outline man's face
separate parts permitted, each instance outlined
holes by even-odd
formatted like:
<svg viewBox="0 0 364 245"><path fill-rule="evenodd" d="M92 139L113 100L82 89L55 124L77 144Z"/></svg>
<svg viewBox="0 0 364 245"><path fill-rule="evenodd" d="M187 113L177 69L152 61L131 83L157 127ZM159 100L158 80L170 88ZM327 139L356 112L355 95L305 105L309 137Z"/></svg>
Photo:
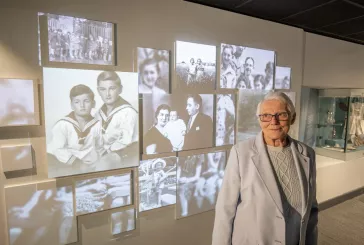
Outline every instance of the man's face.
<svg viewBox="0 0 364 245"><path fill-rule="evenodd" d="M198 113L200 105L196 103L195 102L193 98L188 98L187 103L186 109L190 117L191 116L192 116L196 114L197 113Z"/></svg>
<svg viewBox="0 0 364 245"><path fill-rule="evenodd" d="M252 72L254 68L254 64L252 59L248 59L244 65L245 73L247 76L251 75Z"/></svg>
<svg viewBox="0 0 364 245"><path fill-rule="evenodd" d="M232 59L232 52L231 48L225 48L222 55L222 59L224 66L228 66L230 63Z"/></svg>
<svg viewBox="0 0 364 245"><path fill-rule="evenodd" d="M172 121L176 121L178 118L177 111L171 111L170 114L170 120Z"/></svg>
<svg viewBox="0 0 364 245"><path fill-rule="evenodd" d="M157 125L161 127L164 127L167 123L169 119L169 111L167 109L163 109L161 110L160 110L158 115L157 118Z"/></svg>
<svg viewBox="0 0 364 245"><path fill-rule="evenodd" d="M260 124L260 126L263 132L264 136L272 140L275 140L282 139L287 135L291 125L292 119L289 115L289 117L287 121L280 121L274 117L271 118L273 119L269 122L263 122L258 119ZM274 114L282 112L287 112L287 109L285 104L278 100L269 100L262 103L261 106L260 110L260 114Z"/></svg>
<svg viewBox="0 0 364 245"><path fill-rule="evenodd" d="M109 105L113 105L118 99L121 92L121 87L115 82L111 80L106 80L104 81L100 81L98 87L98 92L102 99L105 104Z"/></svg>
<svg viewBox="0 0 364 245"><path fill-rule="evenodd" d="M88 94L82 94L72 98L71 103L71 107L75 114L82 117L89 116L90 116L92 108L94 108L95 104L94 100L91 100L91 96Z"/></svg>
<svg viewBox="0 0 364 245"><path fill-rule="evenodd" d="M157 71L156 64L149 64L144 67L142 77L143 75L143 80L146 85L150 87L154 87L156 82L158 78L158 73Z"/></svg>

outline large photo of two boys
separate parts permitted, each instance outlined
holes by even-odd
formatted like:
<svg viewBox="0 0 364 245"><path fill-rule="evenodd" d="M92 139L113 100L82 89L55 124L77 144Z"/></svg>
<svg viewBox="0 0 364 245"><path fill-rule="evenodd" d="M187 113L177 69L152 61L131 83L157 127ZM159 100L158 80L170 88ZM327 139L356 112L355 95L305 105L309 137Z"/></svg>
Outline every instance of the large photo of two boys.
<svg viewBox="0 0 364 245"><path fill-rule="evenodd" d="M139 136L138 131L139 127L138 96L138 77L136 73L127 73L110 71L44 68L43 72L44 80L44 103L48 168L48 177L58 177L123 168L139 166Z"/></svg>

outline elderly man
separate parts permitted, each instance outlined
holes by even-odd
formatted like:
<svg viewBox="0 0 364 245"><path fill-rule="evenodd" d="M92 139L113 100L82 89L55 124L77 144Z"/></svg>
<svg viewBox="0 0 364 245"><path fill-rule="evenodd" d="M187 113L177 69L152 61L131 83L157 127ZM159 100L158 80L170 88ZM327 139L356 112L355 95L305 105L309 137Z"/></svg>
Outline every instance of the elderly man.
<svg viewBox="0 0 364 245"><path fill-rule="evenodd" d="M222 188L219 195L216 207L215 227L213 233L213 245L274 244L299 245L317 245L317 234L318 208L316 198L316 184L315 153L313 149L289 137L288 132L296 117L295 109L291 100L283 92L271 92L258 104L257 115L262 131L254 138L239 143L232 148L225 172Z"/></svg>

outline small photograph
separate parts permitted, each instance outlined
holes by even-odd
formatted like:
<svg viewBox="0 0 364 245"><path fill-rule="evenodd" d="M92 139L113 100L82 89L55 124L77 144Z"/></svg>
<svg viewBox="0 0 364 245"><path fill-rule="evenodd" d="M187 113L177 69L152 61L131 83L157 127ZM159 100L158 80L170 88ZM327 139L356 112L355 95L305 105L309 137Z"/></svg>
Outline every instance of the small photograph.
<svg viewBox="0 0 364 245"><path fill-rule="evenodd" d="M48 26L48 39L49 61L54 62L63 62L88 64L105 65L114 65L114 29L112 23L103 22L73 17L51 14L47 14Z"/></svg>
<svg viewBox="0 0 364 245"><path fill-rule="evenodd" d="M74 215L72 186L61 187L52 189L39 190L35 184L10 187L5 188L5 196L7 211L7 217L9 233L9 245L51 245L49 244L60 245L77 242L77 223Z"/></svg>
<svg viewBox="0 0 364 245"><path fill-rule="evenodd" d="M12 79L0 79L0 127L12 126L35 125L39 125L39 119L35 112L35 100L34 85L34 80Z"/></svg>
<svg viewBox="0 0 364 245"><path fill-rule="evenodd" d="M48 172L48 177L58 177L123 168L139 166L139 118L138 111L139 107L138 80L137 73L128 73L111 71L44 68L43 73L44 80L45 122L47 150Z"/></svg>
<svg viewBox="0 0 364 245"><path fill-rule="evenodd" d="M259 120L257 116L257 107L259 103L265 96L269 91L249 90L239 90L239 98L237 108L238 113L237 120L237 142L243 141L250 138L254 137L262 130L259 124Z"/></svg>
<svg viewBox="0 0 364 245"><path fill-rule="evenodd" d="M213 146L213 116L214 112L213 108L214 94L191 94L187 95L175 94L149 94L143 96L143 154L149 154L166 153L170 152L204 148L208 148Z"/></svg>
<svg viewBox="0 0 364 245"><path fill-rule="evenodd" d="M275 83L274 88L277 89L290 89L291 73L291 68L289 67L284 67L276 66L275 75Z"/></svg>
<svg viewBox="0 0 364 245"><path fill-rule="evenodd" d="M170 90L170 58L170 54L168 50L160 50L148 48L140 48L140 46L137 50L137 62L139 78L139 94L149 94L151 93L156 94L160 93L163 94L168 94Z"/></svg>
<svg viewBox="0 0 364 245"><path fill-rule="evenodd" d="M1 159L3 170L3 172L8 172L12 171L23 170L32 169L33 167L33 163L32 148L31 144L26 144L22 145L13 145L1 146L0 150L1 152Z"/></svg>
<svg viewBox="0 0 364 245"><path fill-rule="evenodd" d="M231 145L235 143L235 118L236 110L235 106L236 102L236 98L235 94L217 94L216 103L216 128L215 135L216 139L215 146Z"/></svg>
<svg viewBox="0 0 364 245"><path fill-rule="evenodd" d="M220 88L239 89L273 90L273 83L275 63L275 52L273 51L233 45L227 44L221 44Z"/></svg>
<svg viewBox="0 0 364 245"><path fill-rule="evenodd" d="M176 73L176 90L181 91L189 91L209 92L215 90L216 82L216 46L207 45L187 42L177 41L176 44L176 67L175 65Z"/></svg>
<svg viewBox="0 0 364 245"><path fill-rule="evenodd" d="M123 174L112 176L102 177L76 181L75 186L76 211L76 215L79 215L96 212L109 209L114 208L125 206L131 204L131 173L127 174Z"/></svg>
<svg viewBox="0 0 364 245"><path fill-rule="evenodd" d="M120 234L124 232L130 231L135 229L135 212L134 208L129 210L117 212L111 214L111 225L112 235L116 235Z"/></svg>
<svg viewBox="0 0 364 245"><path fill-rule="evenodd" d="M140 198L139 211L141 212L166 206L176 204L176 179L177 161L177 157L167 157L165 158L161 158L141 161L139 168L139 190Z"/></svg>
<svg viewBox="0 0 364 245"><path fill-rule="evenodd" d="M177 219L212 210L215 208L217 197L222 185L226 162L226 151L218 151L209 153L197 155L179 157L177 168L177 193L176 216Z"/></svg>

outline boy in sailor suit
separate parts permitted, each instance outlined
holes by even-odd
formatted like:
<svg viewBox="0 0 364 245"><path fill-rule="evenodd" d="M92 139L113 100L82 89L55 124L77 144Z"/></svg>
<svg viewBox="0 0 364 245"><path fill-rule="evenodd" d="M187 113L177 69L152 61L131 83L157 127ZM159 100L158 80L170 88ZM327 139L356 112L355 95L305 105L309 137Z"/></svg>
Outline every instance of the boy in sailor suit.
<svg viewBox="0 0 364 245"><path fill-rule="evenodd" d="M95 118L91 116L91 110L95 107L94 94L90 88L84 85L77 85L72 88L70 92L71 107L73 111L57 122L52 129L52 136L51 140L47 145L47 151L49 155L49 159L51 163L61 163L65 165L72 165L73 168L80 167L80 169L85 168L83 172L87 172L92 171L94 164L99 159L102 145L101 130L101 125Z"/></svg>
<svg viewBox="0 0 364 245"><path fill-rule="evenodd" d="M104 103L96 115L102 124L102 136L104 145L103 154L115 152L122 158L124 157L137 155L139 147L137 143L138 141L138 113L129 103L120 96L123 87L120 79L116 72L110 71L104 71L98 76L97 80L98 92Z"/></svg>

